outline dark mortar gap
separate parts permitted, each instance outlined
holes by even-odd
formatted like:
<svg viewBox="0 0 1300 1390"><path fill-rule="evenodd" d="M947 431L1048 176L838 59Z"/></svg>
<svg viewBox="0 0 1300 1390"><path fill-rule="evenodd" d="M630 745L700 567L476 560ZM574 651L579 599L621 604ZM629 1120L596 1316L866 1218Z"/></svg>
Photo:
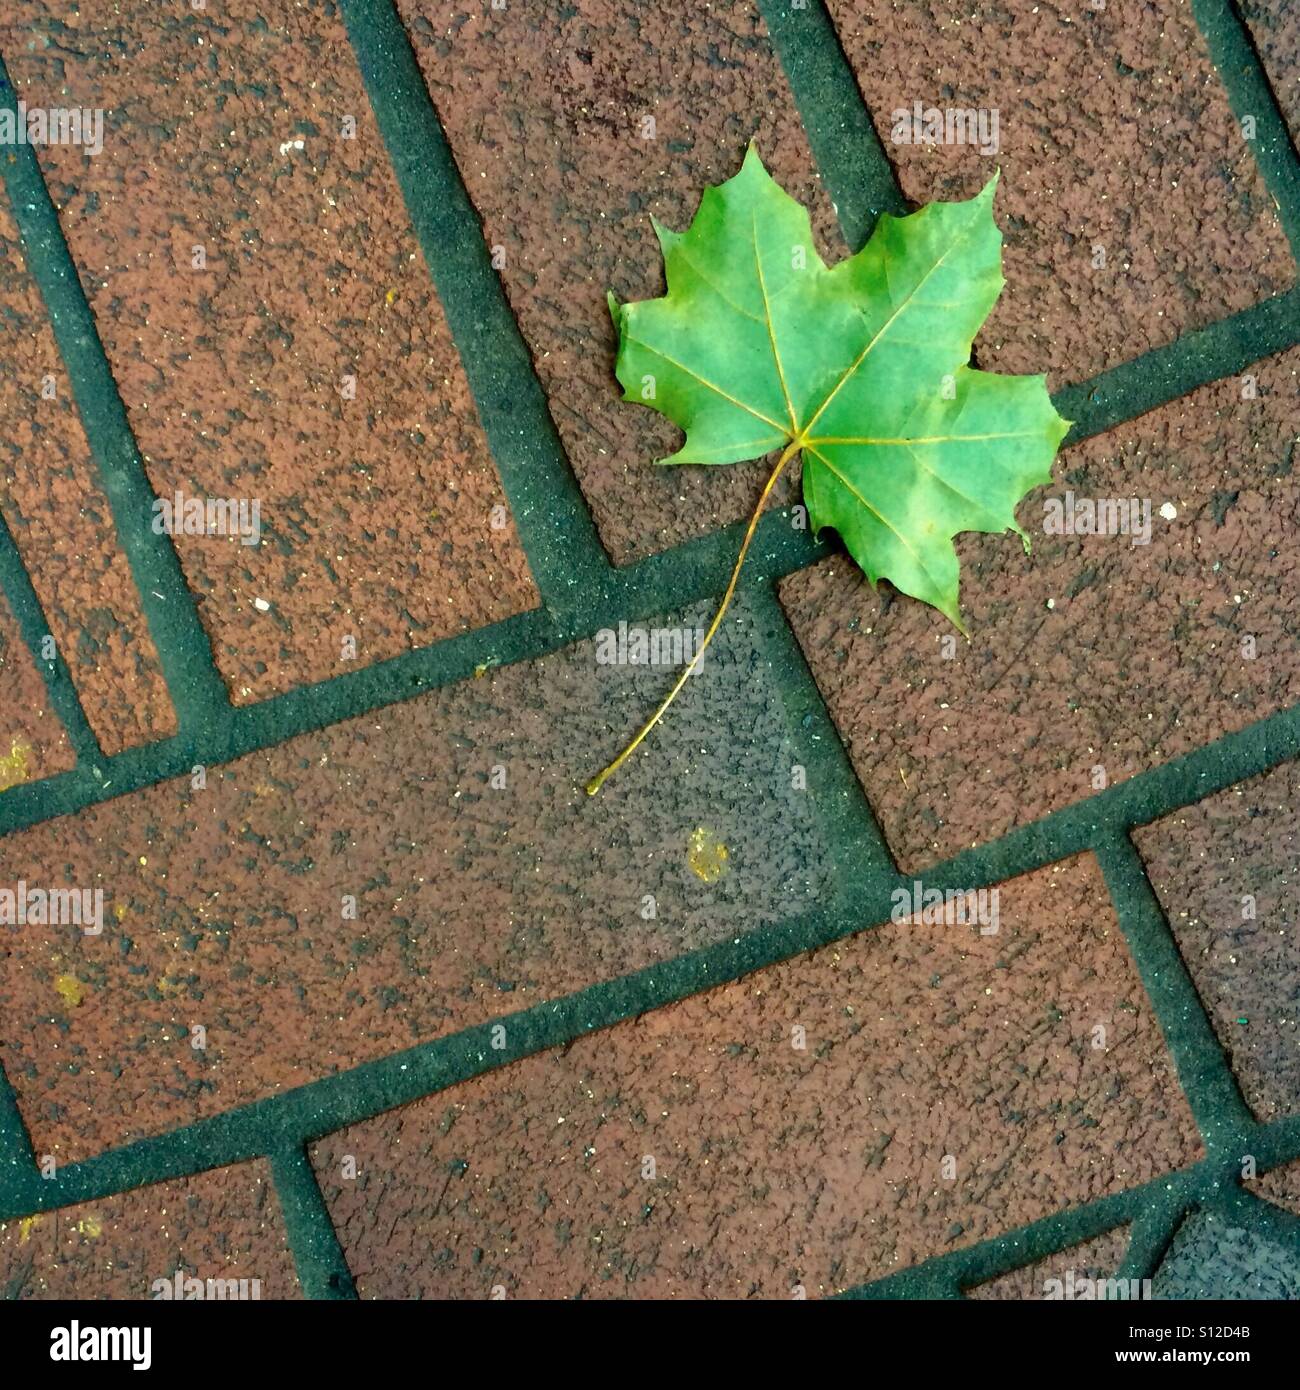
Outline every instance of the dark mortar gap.
<svg viewBox="0 0 1300 1390"><path fill-rule="evenodd" d="M855 250L864 245L882 211L903 216L909 209L822 0L810 0L806 9L793 9L787 0L759 0L759 8L789 83L816 162L832 198L847 245Z"/></svg>
<svg viewBox="0 0 1300 1390"><path fill-rule="evenodd" d="M547 606L560 616L590 602L610 564L561 444L528 351L492 263L478 214L469 198L405 32L390 0L340 0L340 7L387 152L464 368L533 576Z"/></svg>
<svg viewBox="0 0 1300 1390"><path fill-rule="evenodd" d="M43 678L53 711L65 730L80 765L98 765L105 757L86 718L61 647L56 644L54 660L46 660L41 655L41 641L52 632L6 521L0 515L0 586L17 621L24 641Z"/></svg>
<svg viewBox="0 0 1300 1390"><path fill-rule="evenodd" d="M1300 260L1300 162L1249 30L1230 0L1192 0L1192 12L1236 117L1255 116L1257 137L1249 144L1271 194L1278 204L1279 215L1294 257Z"/></svg>
<svg viewBox="0 0 1300 1390"><path fill-rule="evenodd" d="M1147 876L1141 859L1128 834L1115 834L1098 846L1097 856L1129 950L1158 1020L1209 1156L1216 1158L1235 1146L1239 1136L1252 1128L1255 1121L1244 1101Z"/></svg>
<svg viewBox="0 0 1300 1390"><path fill-rule="evenodd" d="M70 383L101 484L111 507L116 532L130 568L181 728L192 728L229 706L226 691L213 661L212 650L169 537L153 532L152 504L155 499L86 298L31 144L12 147L0 165L13 217L21 235L30 272L41 294ZM17 113L15 91L0 57L0 109Z"/></svg>
<svg viewBox="0 0 1300 1390"><path fill-rule="evenodd" d="M310 1161L304 1149L296 1146L271 1153L270 1158L273 1178L300 1283L306 1298L324 1300L353 1300L357 1297L354 1284Z"/></svg>

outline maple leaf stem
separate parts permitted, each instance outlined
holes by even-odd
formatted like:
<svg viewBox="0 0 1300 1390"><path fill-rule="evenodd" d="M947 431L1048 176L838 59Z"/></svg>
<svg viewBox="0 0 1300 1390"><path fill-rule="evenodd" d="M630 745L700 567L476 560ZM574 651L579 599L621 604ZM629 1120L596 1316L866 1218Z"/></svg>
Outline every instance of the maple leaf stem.
<svg viewBox="0 0 1300 1390"><path fill-rule="evenodd" d="M672 688L651 717L615 759L585 785L588 796L596 795L606 780L621 767L661 719L698 664L718 629L733 597L746 556L765 506L787 463L799 450L803 439L795 438L784 450L763 488L751 517L728 584L717 612L692 658Z"/></svg>

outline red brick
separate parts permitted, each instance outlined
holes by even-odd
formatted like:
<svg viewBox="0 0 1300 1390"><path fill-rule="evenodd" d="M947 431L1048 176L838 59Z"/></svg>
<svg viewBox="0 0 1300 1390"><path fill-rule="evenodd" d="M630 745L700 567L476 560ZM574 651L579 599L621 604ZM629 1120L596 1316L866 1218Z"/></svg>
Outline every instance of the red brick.
<svg viewBox="0 0 1300 1390"><path fill-rule="evenodd" d="M72 768L76 760L65 731L49 706L45 684L22 637L19 627L4 599L0 596L0 694L5 712L4 724L0 726L0 793L18 784L41 779Z"/></svg>
<svg viewBox="0 0 1300 1390"><path fill-rule="evenodd" d="M1293 762L1211 797L1136 831L1134 837L1181 952L1248 1104L1260 1120L1297 1113L1300 1088L1300 919L1295 908L1300 842L1300 765Z"/></svg>
<svg viewBox="0 0 1300 1390"><path fill-rule="evenodd" d="M1003 885L998 936L969 928L886 925L354 1126L319 1143L313 1161L361 1296L488 1298L495 1285L511 1296L788 1297L800 1285L811 1298L857 1285L1095 1197L1133 1186L1194 1158L1199 1148L1155 1022L1116 928L1095 864L1081 858ZM941 1176L945 1154L956 1158L956 1179ZM1108 1030L1104 1049L1091 1043L1098 1024ZM806 1029L806 1050L796 1050L794 1025ZM355 1180L342 1176L348 1155L358 1164Z"/></svg>
<svg viewBox="0 0 1300 1390"><path fill-rule="evenodd" d="M267 1163L256 1161L118 1194L112 1197L0 1223L0 1289L7 1298L149 1300L161 1295L153 1286L158 1279L172 1282L178 1269L188 1278L239 1280L258 1281L262 1300L301 1297Z"/></svg>
<svg viewBox="0 0 1300 1390"><path fill-rule="evenodd" d="M613 373L615 340L604 298L609 287L623 300L663 294L661 258L650 217L681 229L693 216L703 187L736 173L752 136L776 178L812 208L824 254L843 255L830 204L821 192L794 102L756 7L683 6L668 0L548 0L466 13L429 0L397 2L468 190L481 211L488 245L504 248L503 284L551 401L551 412L610 554L621 564L750 514L768 469L758 464L715 469L657 470L651 464L675 450L680 433L660 415L623 403ZM645 117L655 119L654 139L640 138Z"/></svg>
<svg viewBox="0 0 1300 1390"><path fill-rule="evenodd" d="M108 754L175 733L176 721L126 557L119 547L109 503L98 484L66 374L8 207L0 205L0 432L4 453L0 477L0 504L61 653L65 657L86 716L103 751ZM43 398L47 378L56 393L54 400Z"/></svg>
<svg viewBox="0 0 1300 1390"><path fill-rule="evenodd" d="M287 9L269 26L256 0L229 0L200 12L128 0L108 13L22 0L0 37L16 90L30 105L70 104L106 109L104 149L95 159L68 145L41 150L42 165L157 494L260 501L263 543L249 548L232 537L180 537L177 548L233 699L246 702L348 670L342 639L353 636L363 665L535 606L536 594L512 528L492 529L492 510L505 499L340 21L332 9ZM195 244L206 247L206 270L190 266ZM356 400L341 399L346 374L356 376ZM340 137L346 116L356 118L356 139Z"/></svg>
<svg viewBox="0 0 1300 1390"><path fill-rule="evenodd" d="M1034 0L906 0L829 0L829 9L906 195L917 203L970 196L1000 167L996 214L1006 233L1007 289L975 346L981 366L1007 372L1050 372L1053 387L1084 379L1290 287L1295 271L1270 195L1234 117L1186 2L1059 6ZM892 143L893 113L921 101L924 108L997 109L1000 150L987 158L971 145L913 145ZM1093 269L1094 246L1105 248L1105 268Z"/></svg>
<svg viewBox="0 0 1300 1390"><path fill-rule="evenodd" d="M1240 0L1238 8L1247 23L1276 98L1289 126L1293 142L1300 146L1300 12L1287 0Z"/></svg>
<svg viewBox="0 0 1300 1390"><path fill-rule="evenodd" d="M754 654L754 623L730 622L674 707L664 734L591 800L581 786L637 727L672 679L664 670L597 665L591 643L349 721L209 771L206 790L174 780L15 834L4 841L7 872L30 883L104 888L104 934L29 925L0 933L0 999L4 1065L36 1145L66 1161L195 1120L812 908L829 874L807 793L792 790L782 708ZM728 858L701 863L694 832L727 845ZM189 1028L206 1027L206 1051L192 1048ZM343 918L344 894L357 897L357 919ZM655 919L642 918L645 894L656 897ZM495 790L488 780L499 765L507 786Z"/></svg>
<svg viewBox="0 0 1300 1390"><path fill-rule="evenodd" d="M963 607L972 641L961 639L937 613L884 587L877 596L847 559L837 558L782 582L781 596L891 847L906 870L947 857L1092 794L1095 766L1112 785L1300 700L1295 641L1300 603L1293 415L1300 350L1252 366L1259 395L1245 400L1238 379L1225 380L1062 453L1052 488L1036 491L1018 510L1034 542L1030 557L1014 537L960 537ZM1135 547L1127 536L1044 536L1044 500L1071 491L1079 498L1150 498L1151 544ZM1177 508L1173 521L1158 514L1166 502ZM1244 656L1247 635L1255 638L1255 658ZM956 641L952 659L944 659L945 638Z"/></svg>
<svg viewBox="0 0 1300 1390"><path fill-rule="evenodd" d="M1246 1182L1247 1190L1300 1218L1300 1161L1293 1161Z"/></svg>

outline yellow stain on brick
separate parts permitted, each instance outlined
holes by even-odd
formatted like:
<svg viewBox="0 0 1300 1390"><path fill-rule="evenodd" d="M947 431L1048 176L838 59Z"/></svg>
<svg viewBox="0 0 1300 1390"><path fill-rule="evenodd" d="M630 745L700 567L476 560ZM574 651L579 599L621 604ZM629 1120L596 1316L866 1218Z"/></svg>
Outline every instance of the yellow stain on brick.
<svg viewBox="0 0 1300 1390"><path fill-rule="evenodd" d="M69 1008L78 1007L84 999L85 991L85 986L75 975L67 974L62 974L55 979L55 988Z"/></svg>
<svg viewBox="0 0 1300 1390"><path fill-rule="evenodd" d="M397 296L398 292L395 287L390 289L386 292L385 299L386 306L391 307Z"/></svg>
<svg viewBox="0 0 1300 1390"><path fill-rule="evenodd" d="M27 1243L34 1227L43 1223L45 1218L41 1215L32 1215L21 1219L19 1223L19 1246Z"/></svg>
<svg viewBox="0 0 1300 1390"><path fill-rule="evenodd" d="M119 923L126 918L129 910L128 905L123 903L119 903L114 905L114 916Z"/></svg>
<svg viewBox="0 0 1300 1390"><path fill-rule="evenodd" d="M102 1235L103 1227L99 1219L92 1215L83 1218L77 1222L75 1229L81 1234L90 1239L97 1239Z"/></svg>
<svg viewBox="0 0 1300 1390"><path fill-rule="evenodd" d="M687 863L693 873L704 883L717 882L724 874L729 856L728 848L710 829L699 827L691 832L688 842Z"/></svg>
<svg viewBox="0 0 1300 1390"><path fill-rule="evenodd" d="M17 739L12 739L9 754L0 757L0 791L6 790L13 786L27 781L29 777L29 759L32 751L29 745Z"/></svg>

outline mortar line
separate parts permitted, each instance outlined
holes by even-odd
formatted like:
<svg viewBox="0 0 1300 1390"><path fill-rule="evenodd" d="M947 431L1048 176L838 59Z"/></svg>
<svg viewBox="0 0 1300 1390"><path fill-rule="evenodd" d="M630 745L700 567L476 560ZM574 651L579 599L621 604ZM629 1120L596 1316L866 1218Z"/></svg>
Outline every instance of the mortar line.
<svg viewBox="0 0 1300 1390"><path fill-rule="evenodd" d="M1140 1280L1153 1279L1170 1246L1175 1235L1192 1208L1185 1202L1156 1196L1151 1207L1132 1223L1128 1248L1117 1274L1119 1278Z"/></svg>
<svg viewBox="0 0 1300 1390"><path fill-rule="evenodd" d="M1247 142L1269 190L1278 207L1279 216L1294 259L1300 262L1300 160L1248 26L1231 0L1192 0L1192 13L1218 77L1226 91L1232 112L1239 119L1250 114L1256 120L1256 139Z"/></svg>
<svg viewBox="0 0 1300 1390"><path fill-rule="evenodd" d="M818 170L830 193L846 243L854 252L864 245L882 211L904 216L908 206L823 0L811 0L806 9L794 10L786 0L758 0L758 7L789 85Z"/></svg>
<svg viewBox="0 0 1300 1390"><path fill-rule="evenodd" d="M216 668L210 644L169 537L154 533L152 505L155 498L87 299L32 145L13 146L0 168L14 220L22 238L29 272L40 293L73 394L101 486L109 503L119 544L126 556L174 708L182 730L195 730L229 707L225 686ZM0 55L0 108L17 115L16 94Z"/></svg>
<svg viewBox="0 0 1300 1390"><path fill-rule="evenodd" d="M532 575L547 607L563 616L598 592L611 566L566 456L528 349L491 260L480 218L468 194L407 35L391 0L339 0L348 35L387 154L464 370ZM606 318L591 331L612 332Z"/></svg>
<svg viewBox="0 0 1300 1390"><path fill-rule="evenodd" d="M2 1066L0 1066L0 1209L5 1209L16 1201L23 1206L38 1201L38 1189L41 1181L35 1153L13 1089Z"/></svg>
<svg viewBox="0 0 1300 1390"><path fill-rule="evenodd" d="M275 1149L269 1155L272 1177L300 1284L305 1297L316 1300L355 1300L357 1296L353 1279L308 1154L302 1146L294 1145Z"/></svg>
<svg viewBox="0 0 1300 1390"><path fill-rule="evenodd" d="M1172 1170L1137 1186L1091 1200L957 1250L933 1257L907 1269L854 1286L839 1296L845 1299L909 1298L918 1296L914 1290L922 1282L933 1285L939 1279L967 1290L1045 1259L1121 1226L1134 1224L1153 1201L1192 1205L1201 1193L1212 1191L1215 1169L1204 1161L1188 1168Z"/></svg>
<svg viewBox="0 0 1300 1390"><path fill-rule="evenodd" d="M838 900L847 902L852 884L860 880L893 887L900 875L862 786L781 603L773 582L756 586L749 601L757 642L785 713L789 738L806 773L808 793L831 858Z"/></svg>
<svg viewBox="0 0 1300 1390"><path fill-rule="evenodd" d="M102 1197L125 1189L224 1166L313 1141L394 1108L417 1101L536 1053L567 1045L596 1030L607 1028L715 987L734 983L750 973L857 933L887 919L890 905L889 891L882 889L877 902L861 902L837 916L816 911L602 982L316 1080L60 1168L54 1180L38 1185L36 1209L47 1209ZM1268 1171L1300 1156L1300 1116L1261 1125L1252 1121L1234 1136ZM1224 1145L1226 1157L1210 1154L1197 1165L1221 1185L1225 1164L1236 1165L1239 1159ZM10 1208L13 1197L0 1192L0 1220L28 1213Z"/></svg>
<svg viewBox="0 0 1300 1390"><path fill-rule="evenodd" d="M7 522L0 513L0 585L34 664L41 674L53 713L66 733L79 765L97 766L105 756L88 721L60 643L56 642L54 660L47 660L41 653L42 638L54 635Z"/></svg>
<svg viewBox="0 0 1300 1390"><path fill-rule="evenodd" d="M1131 422L1150 412L1174 404L1196 390L1241 374L1249 366L1300 345L1300 287L1296 287L1199 329L1186 331L1172 342L1097 374L1089 380L1053 391L1051 400L1058 413L1074 422L1062 448Z"/></svg>
<svg viewBox="0 0 1300 1390"><path fill-rule="evenodd" d="M1225 1053L1218 1040L1132 840L1126 832L1104 838L1096 852L1129 951L1156 1016L1183 1089L1203 1139L1208 1156L1218 1159L1254 1126L1254 1120L1241 1095Z"/></svg>

